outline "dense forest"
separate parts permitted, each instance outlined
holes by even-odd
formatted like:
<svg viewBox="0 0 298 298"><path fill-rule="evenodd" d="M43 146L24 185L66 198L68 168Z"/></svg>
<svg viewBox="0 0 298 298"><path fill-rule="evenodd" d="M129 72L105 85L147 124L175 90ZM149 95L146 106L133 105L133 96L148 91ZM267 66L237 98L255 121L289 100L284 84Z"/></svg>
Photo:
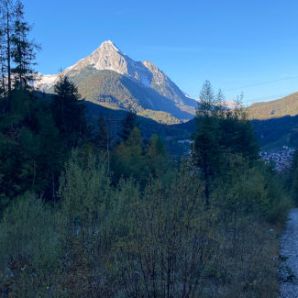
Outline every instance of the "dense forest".
<svg viewBox="0 0 298 298"><path fill-rule="evenodd" d="M0 103L0 297L271 297L278 297L278 234L293 200L297 202L298 160L297 155L289 174L283 178L259 158L258 146L251 126L240 103L231 111L224 106L222 92L215 93L210 83L206 81L201 91L196 118L197 126L190 155L174 159L167 151L159 135L144 138L138 124L138 118L131 110L122 122L118 136L111 136L108 123L101 116L95 124L86 117L85 106L74 83L67 77L62 76L56 84L54 96L43 96L33 89L36 46L30 39L30 27L24 17L24 7L20 1L1 0L0 55L1 88Z"/></svg>

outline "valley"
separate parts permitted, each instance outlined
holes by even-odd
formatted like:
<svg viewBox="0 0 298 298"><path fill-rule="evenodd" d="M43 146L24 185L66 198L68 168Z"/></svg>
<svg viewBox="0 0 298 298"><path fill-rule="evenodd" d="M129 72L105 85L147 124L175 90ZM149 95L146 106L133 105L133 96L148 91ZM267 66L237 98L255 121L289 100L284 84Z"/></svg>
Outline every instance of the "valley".
<svg viewBox="0 0 298 298"><path fill-rule="evenodd" d="M35 83L38 90L45 93L54 93L54 85L61 76L68 76L78 88L80 95L96 114L100 110L111 115L117 115L117 111L134 111L140 118L141 124L145 118L153 120L162 125L154 124L154 131L160 130L162 135L167 135L171 141L171 151L182 152L178 142L176 151L174 144L177 140L190 139L196 128L195 122L193 120L199 101L187 97L168 76L152 63L148 61L140 62L135 61L123 53L111 40L104 42L89 56L80 60L75 64L67 68L59 74L51 75L40 75L39 80ZM247 116L251 120L262 150L270 152L278 150L285 146L296 148L298 129L298 92L280 99L262 103L256 103L246 108ZM146 136L151 129L144 125L143 130ZM96 109L96 105L103 108ZM162 126L169 125L169 127Z"/></svg>
<svg viewBox="0 0 298 298"><path fill-rule="evenodd" d="M289 5L259 1L214 1L191 1L187 3L168 1L113 1L99 2L0 0L0 298L33 298L37 297L94 298L297 298L298 270L298 92L273 101L259 102L256 98L268 98L267 94L286 94L290 90L298 90L295 73L297 66L297 4L290 10ZM208 78L224 89L216 89ZM35 39L35 35L44 45L43 50ZM60 65L69 66L58 71ZM121 44L121 49L110 38ZM243 96L248 90L248 100ZM31 25L32 19L38 26Z"/></svg>

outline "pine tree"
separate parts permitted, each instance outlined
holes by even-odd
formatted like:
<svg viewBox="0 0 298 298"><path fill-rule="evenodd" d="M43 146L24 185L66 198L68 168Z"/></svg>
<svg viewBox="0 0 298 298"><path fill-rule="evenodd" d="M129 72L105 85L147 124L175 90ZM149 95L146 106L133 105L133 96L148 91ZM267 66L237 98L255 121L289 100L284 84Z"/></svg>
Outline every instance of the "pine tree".
<svg viewBox="0 0 298 298"><path fill-rule="evenodd" d="M193 156L195 165L200 169L201 175L203 180L205 184L205 195L206 205L209 206L209 202L211 187L211 182L213 177L219 172L220 156L219 140L218 131L218 127L216 119L209 117L202 119L198 119L198 131L195 137L193 149Z"/></svg>
<svg viewBox="0 0 298 298"><path fill-rule="evenodd" d="M148 147L146 153L146 157L148 165L150 172L153 177L163 177L168 169L168 165L169 166L165 148L163 143L161 139L158 135L152 135L150 139Z"/></svg>
<svg viewBox="0 0 298 298"><path fill-rule="evenodd" d="M197 112L197 121L198 129L194 139L193 154L194 163L200 170L202 178L204 182L206 206L209 206L210 191L211 185L211 181L219 168L220 157L218 129L218 120L214 111L215 103L214 93L210 82L206 81L203 86L200 96L200 100Z"/></svg>
<svg viewBox="0 0 298 298"><path fill-rule="evenodd" d="M235 101L234 113L234 117L240 120L246 120L247 118L247 116L244 108L243 101L244 97L244 93L243 92L238 96L237 97Z"/></svg>
<svg viewBox="0 0 298 298"><path fill-rule="evenodd" d="M0 98L4 97L5 95L5 57L4 42L3 44L4 38L4 30L1 26L0 31ZM0 11L0 18L2 17Z"/></svg>
<svg viewBox="0 0 298 298"><path fill-rule="evenodd" d="M225 109L225 102L224 104L225 99L224 95L221 89L220 88L215 99L215 112L216 116L220 118L224 117Z"/></svg>
<svg viewBox="0 0 298 298"><path fill-rule="evenodd" d="M132 177L142 185L144 185L144 183L148 177L148 170L145 163L145 158L143 152L143 144L140 130L136 126L131 132L126 141L119 144L114 150L113 155L112 166L116 180L122 177L127 178Z"/></svg>
<svg viewBox="0 0 298 298"><path fill-rule="evenodd" d="M241 154L245 158L251 161L258 159L258 155L259 149L251 124L247 119L245 110L243 106L243 93L235 100L234 108L229 110L225 110L224 116L220 121L219 127L220 135L220 143L222 148L227 152L234 154Z"/></svg>
<svg viewBox="0 0 298 298"><path fill-rule="evenodd" d="M25 21L24 16L24 6L21 1L17 1L15 8L15 18L13 26L13 33L11 41L12 43L12 51L11 53L14 66L12 69L12 73L14 77L14 83L16 88L26 89L31 86L34 78L35 73L33 69L37 46L34 42L30 41L28 37L31 29L27 22Z"/></svg>
<svg viewBox="0 0 298 298"><path fill-rule="evenodd" d="M258 148L253 131L250 124L246 119L245 112L241 103L242 97L240 97L234 109L230 110L224 106L224 96L220 89L215 98L212 87L209 81L206 81L202 89L197 114L197 118L198 128L194 138L193 155L194 164L200 169L201 176L205 185L205 193L206 205L209 204L210 191L214 180L221 177L227 172L229 165L229 158L232 156L241 155L245 160L254 161L258 158Z"/></svg>
<svg viewBox="0 0 298 298"><path fill-rule="evenodd" d="M136 119L136 113L132 111L129 111L122 123L122 129L120 133L119 134L121 141L126 141L130 135L133 129L137 126Z"/></svg>
<svg viewBox="0 0 298 298"><path fill-rule="evenodd" d="M1 45L3 53L3 59L1 67L2 71L4 71L7 82L7 90L8 98L11 99L12 87L12 73L11 68L12 60L11 62L12 48L12 42L13 26L14 8L14 4L12 0L0 0L0 9L1 15L0 19L1 21L0 28L2 28L2 36Z"/></svg>
<svg viewBox="0 0 298 298"><path fill-rule="evenodd" d="M197 111L197 114L200 116L210 116L213 110L214 110L215 104L214 92L211 84L210 81L205 81L205 82L200 93L199 103Z"/></svg>
<svg viewBox="0 0 298 298"><path fill-rule="evenodd" d="M98 123L97 132L95 136L95 142L96 148L97 148L102 151L109 151L109 140L108 129L106 125L105 119L101 116L102 117L99 117Z"/></svg>
<svg viewBox="0 0 298 298"><path fill-rule="evenodd" d="M39 124L39 143L40 149L38 153L37 166L38 173L37 174L37 184L35 188L37 193L42 193L45 200L56 200L56 193L58 189L60 172L67 156L67 152L62 148L63 141L59 135L59 131L55 125L49 106L45 105L42 110L39 111L37 116Z"/></svg>
<svg viewBox="0 0 298 298"><path fill-rule="evenodd" d="M71 82L67 76L62 76L56 84L54 88L56 95L55 93L54 99L52 105L53 116L57 126L67 145L68 146L73 147L77 146L79 142L83 137L87 130L87 127L85 119L85 112L83 102L79 100L80 96L77 87Z"/></svg>
<svg viewBox="0 0 298 298"><path fill-rule="evenodd" d="M108 173L110 173L110 169L111 151L111 146L110 133L106 124L105 120L101 115L98 120L98 124L97 131L95 135L95 139L94 141L96 148L97 149L106 154L107 163L107 167Z"/></svg>

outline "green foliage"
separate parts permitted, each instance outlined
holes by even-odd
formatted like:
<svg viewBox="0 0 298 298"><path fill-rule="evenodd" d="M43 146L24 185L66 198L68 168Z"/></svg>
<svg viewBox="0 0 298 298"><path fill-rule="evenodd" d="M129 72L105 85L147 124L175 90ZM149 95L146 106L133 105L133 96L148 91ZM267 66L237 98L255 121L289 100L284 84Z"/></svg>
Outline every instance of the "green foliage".
<svg viewBox="0 0 298 298"><path fill-rule="evenodd" d="M59 257L60 251L58 230L56 228L58 219L44 203L30 194L27 194L22 197L18 198L5 212L2 218L0 228L0 266L2 269L0 271L0 289L6 288L10 295L14 297L32 297L36 295L42 295L43 290L49 288L55 277L55 273L59 263ZM52 276L48 272L54 272Z"/></svg>
<svg viewBox="0 0 298 298"><path fill-rule="evenodd" d="M258 154L259 148L255 139L255 136L252 129L251 124L240 116L241 118L235 114L229 113L226 117L220 120L219 125L219 136L220 134L219 144L224 151L236 154L240 154L249 160L255 160L258 158Z"/></svg>
<svg viewBox="0 0 298 298"><path fill-rule="evenodd" d="M104 118L102 117L101 116L98 120L98 127L96 128L97 130L95 134L95 138L94 141L96 148L103 151L107 151L110 150L110 137L108 129Z"/></svg>
<svg viewBox="0 0 298 298"><path fill-rule="evenodd" d="M169 297L210 297L211 293L217 297L230 297L234 294L243 297L274 297L277 284L275 278L277 246L276 235L268 233L269 228L263 220L262 212L254 212L259 209L269 210L270 206L267 202L270 194L266 194L265 179L257 168L247 169L247 164L242 157L231 159L230 169L236 168L226 176L226 182L213 191L210 206L206 211L203 182L197 177L195 169L187 163L176 169L168 179L151 179L141 188L132 180L123 180L117 185L112 185L106 169L106 161L85 150L76 150L66 164L59 193L62 201L52 209L41 201L29 195L19 199L6 211L0 223L0 236L1 290L18 297L19 293L30 297L37 295L44 297ZM151 142L150 157L162 152L155 136ZM8 274L9 270L13 270L14 275Z"/></svg>
<svg viewBox="0 0 298 298"><path fill-rule="evenodd" d="M250 124L246 119L240 104L234 110L230 110L225 107L223 95L220 90L216 98L210 82L206 81L202 89L200 97L200 101L197 112L197 131L194 137L193 154L193 159L194 163L199 169L205 184L205 193L206 205L209 205L210 194L213 187L213 181L222 175L228 170L226 160L226 156L231 154L240 155L251 161L258 159L258 149Z"/></svg>
<svg viewBox="0 0 298 298"><path fill-rule="evenodd" d="M0 152L1 198L1 208L5 207L9 199L11 199L29 190L39 193L50 199L54 197L57 186L55 186L63 164L64 154L61 147L62 142L59 136L50 112L48 105L34 97L30 92L18 90L13 92L11 100L11 105L12 109L10 113L6 113L1 117L0 126L1 141L0 142Z"/></svg>
<svg viewBox="0 0 298 298"><path fill-rule="evenodd" d="M128 112L128 113L123 121L122 126L122 130L119 135L120 139L125 142L129 137L134 128L137 126L136 119L136 115L133 111Z"/></svg>
<svg viewBox="0 0 298 298"><path fill-rule="evenodd" d="M139 183L143 188L151 178L167 179L170 172L173 168L172 166L161 139L157 135L153 135L146 146L145 146L141 137L141 133L138 128L134 128L126 141L121 143L114 149L112 157L112 168L114 175L114 180L118 182L120 178L132 178Z"/></svg>
<svg viewBox="0 0 298 298"><path fill-rule="evenodd" d="M146 162L148 165L149 171L152 177L158 178L161 179L166 176L166 173L170 171L172 168L172 166L169 161L169 157L167 155L166 150L162 141L158 135L152 135L152 136L149 141L148 147L146 151Z"/></svg>
<svg viewBox="0 0 298 298"><path fill-rule="evenodd" d="M214 219L211 214L205 211L201 193L200 184L192 184L193 178L182 169L169 184L163 185L157 180L147 186L141 198L139 192L126 201L124 212L121 212L126 228L126 234L117 245L116 253L120 282L125 285L123 289L126 296L166 297L171 296L179 297L188 296L197 296L201 289L200 279L204 276L208 267L213 263L214 251L217 247L218 243L210 237L214 227ZM123 188L127 193L127 186Z"/></svg>
<svg viewBox="0 0 298 298"><path fill-rule="evenodd" d="M296 149L296 151L293 158L291 167L288 172L287 175L287 182L286 180L288 191L295 205L297 206L298 202L298 152Z"/></svg>
<svg viewBox="0 0 298 298"><path fill-rule="evenodd" d="M202 89L200 95L200 101L197 110L197 114L199 115L206 116L210 116L211 114L214 110L216 106L215 103L214 93L213 88L210 82L211 81L205 81L204 85L203 83Z"/></svg>
<svg viewBox="0 0 298 298"><path fill-rule="evenodd" d="M121 75L109 70L97 70L92 67L87 67L79 72L71 72L72 81L77 85L82 96L94 103L99 104L110 109L122 109L129 110L132 106L136 113L155 120L162 123L172 124L177 123L178 119L186 120L191 119L194 113L195 101L186 97L176 86L170 87L168 83L165 89L159 84L152 84L153 88L149 88L126 76Z"/></svg>
<svg viewBox="0 0 298 298"><path fill-rule="evenodd" d="M77 88L69 79L67 76L63 76L56 84L55 87L55 94L54 99L52 103L52 109L55 122L59 130L61 135L66 141L67 147L73 147L78 145L81 139L83 139L85 134L87 133L87 127L85 119L84 108L83 102L79 100L79 96Z"/></svg>
<svg viewBox="0 0 298 298"><path fill-rule="evenodd" d="M231 154L226 156L225 162L226 168L225 174L217 178L214 194L217 202L225 212L227 217L230 218L236 214L240 217L247 216L253 214L257 218L272 223L281 223L286 219L287 213L291 205L290 199L286 192L277 175L267 166L260 162L254 162L253 164L240 155Z"/></svg>
<svg viewBox="0 0 298 298"><path fill-rule="evenodd" d="M0 3L0 25L1 29L0 36L0 72L1 76L0 91L0 96L7 97L7 110L11 109L10 102L12 94L13 88L28 90L32 88L32 83L35 73L33 69L36 51L38 47L33 41L29 39L31 28L25 19L24 14L24 6L21 0L2 0Z"/></svg>
<svg viewBox="0 0 298 298"><path fill-rule="evenodd" d="M216 97L209 81L205 83L201 93L197 116L198 129L194 139L193 161L187 160L177 165L168 157L161 139L156 135L145 141L136 123L136 115L130 112L124 120L119 142L112 149L108 129L101 117L95 138L89 143L85 112L76 86L66 77L61 77L55 87L55 96L50 103L34 96L26 87L33 76L32 61L34 57L34 45L27 39L30 28L24 19L22 2L17 2L15 15L7 9L10 24L5 29L9 36L4 47L8 57L15 65L8 71L8 60L3 62L3 25L0 30L1 95L0 150L0 296L13 297L271 297L277 295L276 263L279 243L271 225L283 222L290 203L277 175L257 159L258 151L251 128L240 105L231 112L224 107L224 96L220 90ZM122 107L130 107L136 97L138 101L135 107L139 113L146 113L157 105L149 100L154 95L159 105L164 102L169 113L180 118L190 116L149 88L144 90L127 78L114 77L115 86L103 86L130 95L120 99ZM297 156L293 166L292 194L297 192ZM3 73L10 86L11 70L16 78L15 91L3 83ZM92 76L91 84L99 85L100 77L94 75L95 69L80 76ZM87 78L75 77L81 87ZM85 91L95 93L86 83ZM163 119L168 115L155 114ZM111 168L109 153L111 149L112 153ZM105 75L116 76L107 71Z"/></svg>
<svg viewBox="0 0 298 298"><path fill-rule="evenodd" d="M15 65L12 69L12 73L15 79L15 87L24 89L31 88L31 84L34 78L34 71L32 67L34 65L35 53L37 47L34 42L30 41L28 36L31 29L27 22L25 21L24 16L24 6L21 1L17 1L15 5L15 9L14 16L15 18L13 26L13 32L11 40L12 48L11 54L12 56L12 60Z"/></svg>
<svg viewBox="0 0 298 298"><path fill-rule="evenodd" d="M59 193L63 200L62 208L67 216L66 228L70 225L72 232L76 227L78 228L85 225L96 225L102 218L109 203L110 182L106 172L106 163L97 158L89 153L86 154L75 151L66 165L64 175L62 176L61 185Z"/></svg>
<svg viewBox="0 0 298 298"><path fill-rule="evenodd" d="M141 134L140 130L137 128L133 128L133 129L125 142L119 144L115 149L113 153L112 164L112 168L114 169L116 178L118 179L122 177L127 178L132 177L138 180L143 182L147 177L147 170L145 166L145 161L143 153L142 141Z"/></svg>

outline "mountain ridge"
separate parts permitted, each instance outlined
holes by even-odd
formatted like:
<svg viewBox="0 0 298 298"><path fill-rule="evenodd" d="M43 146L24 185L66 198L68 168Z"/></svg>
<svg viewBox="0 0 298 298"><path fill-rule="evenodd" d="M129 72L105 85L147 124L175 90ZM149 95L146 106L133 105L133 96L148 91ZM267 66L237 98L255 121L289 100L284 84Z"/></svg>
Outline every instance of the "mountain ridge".
<svg viewBox="0 0 298 298"><path fill-rule="evenodd" d="M84 99L103 106L112 108L127 109L133 108L139 114L145 115L157 121L172 124L191 119L195 115L196 101L186 96L181 90L167 75L151 62L147 60L143 62L135 61L121 51L112 41L109 40L104 42L94 51L88 56L82 59L59 74L49 75L41 75L40 79L36 86L40 90L47 92L53 92L53 87L60 75L67 75L77 85L79 92Z"/></svg>
<svg viewBox="0 0 298 298"><path fill-rule="evenodd" d="M298 115L298 92L293 93L278 99L276 99L271 101L255 103L247 108L247 112L250 119L261 120L272 119L279 118L287 116L294 116Z"/></svg>

